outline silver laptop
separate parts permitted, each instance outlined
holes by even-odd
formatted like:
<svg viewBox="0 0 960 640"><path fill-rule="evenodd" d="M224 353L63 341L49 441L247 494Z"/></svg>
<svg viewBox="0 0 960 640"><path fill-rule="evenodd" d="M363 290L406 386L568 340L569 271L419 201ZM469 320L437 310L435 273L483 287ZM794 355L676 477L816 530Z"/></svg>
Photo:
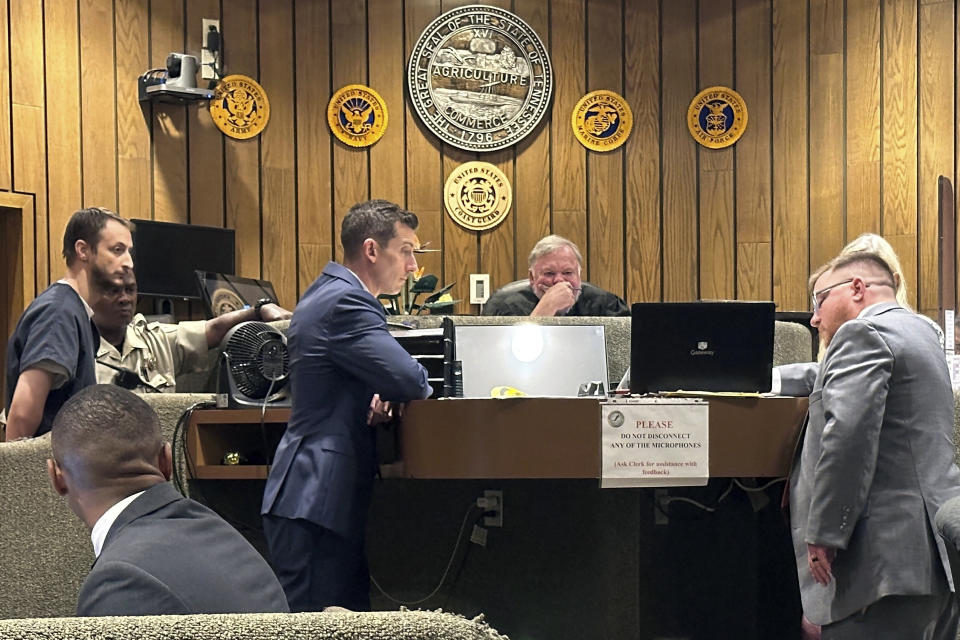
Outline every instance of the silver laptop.
<svg viewBox="0 0 960 640"><path fill-rule="evenodd" d="M582 383L602 382L604 390L608 389L604 328L600 326L549 326L529 324L507 326L456 326L456 358L461 364L463 397L484 398L505 395L503 388L507 387L531 396L564 397L576 397Z"/></svg>

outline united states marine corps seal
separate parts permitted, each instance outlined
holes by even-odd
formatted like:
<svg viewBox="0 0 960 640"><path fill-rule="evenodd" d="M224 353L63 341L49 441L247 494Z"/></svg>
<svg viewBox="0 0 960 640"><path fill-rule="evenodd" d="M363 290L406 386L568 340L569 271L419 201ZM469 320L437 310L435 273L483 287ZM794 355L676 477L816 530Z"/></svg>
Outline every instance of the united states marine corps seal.
<svg viewBox="0 0 960 640"><path fill-rule="evenodd" d="M572 125L575 136L587 148L596 151L610 151L622 145L629 136L632 129L633 118L631 109L622 96L610 90L598 90L589 93L582 97L575 106L572 115Z"/></svg>
<svg viewBox="0 0 960 640"><path fill-rule="evenodd" d="M383 136L388 122L388 113L383 100L377 92L366 86L358 84L352 84L343 87L334 93L327 107L327 118L329 126L338 139L348 145L355 147L364 147L372 145Z"/></svg>
<svg viewBox="0 0 960 640"><path fill-rule="evenodd" d="M449 215L458 224L470 230L484 230L493 228L504 220L512 204L512 190L506 175L493 164L479 161L473 161L462 164L452 171L445 184L444 193L445 206Z"/></svg>
<svg viewBox="0 0 960 640"><path fill-rule="evenodd" d="M215 124L225 135L238 139L247 139L257 135L267 126L270 113L270 105L265 91L260 84L246 75L231 75L222 79L218 84L209 106L211 116Z"/></svg>
<svg viewBox="0 0 960 640"><path fill-rule="evenodd" d="M733 145L743 134L747 125L748 113L744 100L735 90L721 86L714 86L701 91L692 101L688 110L688 129L695 140L703 146L714 149L724 148Z"/></svg>
<svg viewBox="0 0 960 640"><path fill-rule="evenodd" d="M422 32L413 49L408 65L408 89L415 112L430 130L444 142L468 151L492 151L505 148L521 140L534 129L548 110L553 86L552 67L545 47L535 32L522 20L510 12L491 6L472 5L452 10L439 16Z"/></svg>

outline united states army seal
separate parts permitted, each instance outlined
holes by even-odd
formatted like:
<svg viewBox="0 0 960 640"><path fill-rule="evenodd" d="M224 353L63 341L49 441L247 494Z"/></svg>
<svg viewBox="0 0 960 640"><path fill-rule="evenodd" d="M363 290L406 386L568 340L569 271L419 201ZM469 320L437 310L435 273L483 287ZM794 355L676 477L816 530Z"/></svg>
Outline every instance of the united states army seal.
<svg viewBox="0 0 960 640"><path fill-rule="evenodd" d="M270 106L265 90L253 79L244 75L230 75L222 79L217 86L214 96L209 105L210 113L215 124L225 135L239 139L247 139L257 135L267 126L270 113Z"/></svg>
<svg viewBox="0 0 960 640"><path fill-rule="evenodd" d="M355 147L364 147L372 145L383 136L388 122L388 113L383 100L377 92L367 86L356 84L352 84L343 87L334 93L327 107L327 118L329 126L336 137L346 144Z"/></svg>
<svg viewBox="0 0 960 640"><path fill-rule="evenodd" d="M701 91L693 100L689 106L687 120L689 131L697 142L708 148L717 149L733 145L743 134L747 125L748 113L744 100L735 90L721 86L714 86Z"/></svg>
<svg viewBox="0 0 960 640"><path fill-rule="evenodd" d="M553 85L552 69L547 51L538 36L522 19L507 11L492 6L470 5L447 12L437 18L422 32L413 49L408 65L408 90L415 111L428 128L444 142L468 151L492 151L505 148L521 140L533 130L548 111Z"/></svg>
<svg viewBox="0 0 960 640"><path fill-rule="evenodd" d="M462 164L452 171L445 184L444 191L444 199L447 212L456 223L470 230L484 230L493 228L504 220L512 204L512 190L506 175L493 164L479 161L473 161Z"/></svg>
<svg viewBox="0 0 960 640"><path fill-rule="evenodd" d="M582 97L575 106L572 115L572 125L575 136L587 148L596 151L610 151L622 145L629 136L632 129L633 120L632 111L624 98L615 92L607 90L598 90L589 93Z"/></svg>

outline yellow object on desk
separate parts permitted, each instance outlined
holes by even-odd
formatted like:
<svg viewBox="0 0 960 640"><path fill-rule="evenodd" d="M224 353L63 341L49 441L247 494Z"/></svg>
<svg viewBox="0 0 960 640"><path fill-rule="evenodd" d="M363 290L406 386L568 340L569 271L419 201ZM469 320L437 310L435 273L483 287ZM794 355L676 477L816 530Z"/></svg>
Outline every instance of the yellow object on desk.
<svg viewBox="0 0 960 640"><path fill-rule="evenodd" d="M528 395L528 394L510 386L499 386L491 388L491 397L494 398L517 397L523 397Z"/></svg>

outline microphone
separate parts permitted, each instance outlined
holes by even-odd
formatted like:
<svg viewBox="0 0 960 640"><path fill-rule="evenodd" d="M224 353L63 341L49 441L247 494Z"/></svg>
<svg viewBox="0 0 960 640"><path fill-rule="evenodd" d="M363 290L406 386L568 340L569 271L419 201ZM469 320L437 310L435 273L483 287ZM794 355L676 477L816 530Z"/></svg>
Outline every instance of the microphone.
<svg viewBox="0 0 960 640"><path fill-rule="evenodd" d="M113 384L129 390L135 390L139 387L143 386L155 392L162 392L159 388L141 379L139 375L134 371L97 358L96 362L118 372L113 381Z"/></svg>

